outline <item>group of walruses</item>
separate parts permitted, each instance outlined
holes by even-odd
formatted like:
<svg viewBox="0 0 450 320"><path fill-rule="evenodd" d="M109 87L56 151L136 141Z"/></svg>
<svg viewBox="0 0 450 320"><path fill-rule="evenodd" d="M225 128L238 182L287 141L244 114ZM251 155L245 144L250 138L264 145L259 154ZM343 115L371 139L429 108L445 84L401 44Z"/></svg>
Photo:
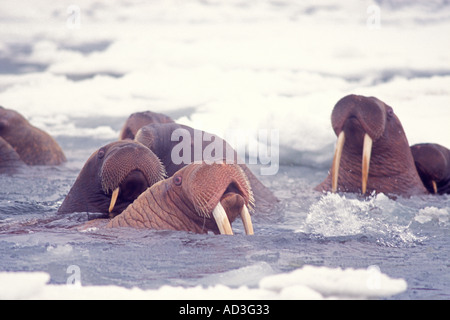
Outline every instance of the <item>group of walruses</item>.
<svg viewBox="0 0 450 320"><path fill-rule="evenodd" d="M118 141L114 141L93 153L84 166L58 211L58 214L81 212L101 213L102 217L96 225L107 227L125 227L179 230L200 233L233 234L231 224L238 215L243 221L246 234L254 234L251 215L278 202L271 190L264 186L246 165L239 162L237 152L232 163L219 158L209 159L198 158L198 153L194 152L194 143L189 145L193 150L184 150L183 161L174 161L172 152L178 142L171 139L174 130L181 130L194 141L194 135L205 133L200 130L179 124L166 115L148 111L132 114L124 125ZM363 194L382 193L387 195L407 197L424 194L450 194L450 150L438 144L419 144L410 147L401 123L391 107L375 97L348 95L338 101L332 112L331 120L337 139L334 157L328 176L314 189L320 191L347 192ZM67 161L63 151L56 141L45 132L33 126L20 113L0 107L0 173L8 175L32 165L59 165ZM209 135L225 149L234 151L228 143L216 135ZM208 149L208 144L202 140L201 149Z"/></svg>

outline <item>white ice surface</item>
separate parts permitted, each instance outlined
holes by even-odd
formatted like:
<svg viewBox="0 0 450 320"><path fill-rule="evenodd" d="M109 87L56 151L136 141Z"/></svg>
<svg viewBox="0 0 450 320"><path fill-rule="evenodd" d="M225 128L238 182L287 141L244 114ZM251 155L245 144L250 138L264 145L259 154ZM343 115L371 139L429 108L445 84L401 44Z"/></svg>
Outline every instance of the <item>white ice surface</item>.
<svg viewBox="0 0 450 320"><path fill-rule="evenodd" d="M13 75L0 75L0 105L18 110L55 136L70 135L116 137L117 133L107 125L94 129L77 127L67 121L70 117L127 116L133 112L145 110L164 112L190 107L196 108L192 115L176 120L204 130L220 134L231 129L279 129L280 145L283 151L282 163L307 162L311 165L322 165L332 157L319 152L333 144L335 136L330 124L330 114L335 103L344 96L351 93L376 96L393 107L402 122L410 143L433 142L450 147L449 107L450 85L450 40L450 9L439 1L429 3L392 1L380 7L380 23L376 29L370 26L370 1L338 3L328 0L317 2L283 2L278 5L269 1L259 1L245 6L238 1L213 1L208 4L198 1L135 2L131 1L76 1L80 11L80 29L67 27L73 17L65 11L70 4L53 5L43 1L22 1L22 7L0 4L0 18L2 22L0 56L8 56L18 43L29 48L29 53L14 54L15 61L48 66L44 72ZM83 52L85 47L105 43L105 48ZM81 81L74 81L65 76L91 76ZM301 161L299 153L312 155Z"/></svg>
<svg viewBox="0 0 450 320"><path fill-rule="evenodd" d="M370 267L366 269L347 269L305 266L302 268L289 273L265 276L256 288L245 286L234 288L222 284L207 286L185 287L164 286L154 290L145 290L137 288L128 289L116 286L85 286L74 284L55 285L49 284L50 276L46 273L41 272L31 273L10 273L4 272L0 273L0 299L119 299L185 300L197 299L202 300L231 300L322 299L363 299L388 297L406 291L407 283L402 279L393 279L384 274L376 267ZM244 277L249 268L247 267L241 272Z"/></svg>

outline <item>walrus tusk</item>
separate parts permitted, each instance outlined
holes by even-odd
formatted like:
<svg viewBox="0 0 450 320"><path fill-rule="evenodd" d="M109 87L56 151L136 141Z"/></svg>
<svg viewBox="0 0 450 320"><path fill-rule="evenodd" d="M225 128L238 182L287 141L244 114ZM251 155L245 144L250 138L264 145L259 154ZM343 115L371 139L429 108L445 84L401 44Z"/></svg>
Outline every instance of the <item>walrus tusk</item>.
<svg viewBox="0 0 450 320"><path fill-rule="evenodd" d="M343 149L345 141L345 134L343 130L339 135L338 138L336 146L335 153L331 170L332 178L332 192L336 194L338 184L338 180L340 164Z"/></svg>
<svg viewBox="0 0 450 320"><path fill-rule="evenodd" d="M369 173L370 162L372 149L373 141L371 137L366 133L364 137L363 153L362 162L362 194L365 194L367 189L367 185Z"/></svg>
<svg viewBox="0 0 450 320"><path fill-rule="evenodd" d="M232 230L231 225L224 209L220 202L219 202L212 212L214 218L218 226L220 233L220 234L233 235L233 231Z"/></svg>
<svg viewBox="0 0 450 320"><path fill-rule="evenodd" d="M246 205L244 205L241 212L241 218L243 222L246 235L254 235L254 232L251 217L249 213L248 209Z"/></svg>
<svg viewBox="0 0 450 320"><path fill-rule="evenodd" d="M436 194L438 193L438 189L436 181L432 180L432 184L435 195Z"/></svg>
<svg viewBox="0 0 450 320"><path fill-rule="evenodd" d="M120 191L120 188L118 187L113 191L109 208L109 213L111 213L114 208L115 205Z"/></svg>

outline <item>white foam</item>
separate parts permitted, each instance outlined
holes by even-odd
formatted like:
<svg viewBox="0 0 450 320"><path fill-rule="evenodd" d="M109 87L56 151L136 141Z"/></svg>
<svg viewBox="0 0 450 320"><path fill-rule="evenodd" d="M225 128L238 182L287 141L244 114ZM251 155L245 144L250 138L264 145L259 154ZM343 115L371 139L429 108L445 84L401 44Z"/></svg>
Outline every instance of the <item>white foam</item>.
<svg viewBox="0 0 450 320"><path fill-rule="evenodd" d="M405 220L391 219L395 216L391 213L402 211L407 212L411 209L405 208L403 204L390 199L385 194L379 194L373 195L364 200L356 199L351 196L332 193L327 193L310 206L306 219L296 231L316 234L327 237L363 235L375 237L387 245L394 244L389 242L394 241L397 245L406 244L411 244L422 241L426 238L414 234L409 227L411 222L406 216Z"/></svg>
<svg viewBox="0 0 450 320"><path fill-rule="evenodd" d="M427 207L423 209L420 209L418 213L414 218L414 220L422 224L430 222L434 220L434 221L438 221L440 223L445 224L449 222L450 220L449 208L441 208L441 209L434 207Z"/></svg>
<svg viewBox="0 0 450 320"><path fill-rule="evenodd" d="M54 255L67 255L73 252L73 247L69 244L65 244L67 245L64 245L48 246L46 251Z"/></svg>

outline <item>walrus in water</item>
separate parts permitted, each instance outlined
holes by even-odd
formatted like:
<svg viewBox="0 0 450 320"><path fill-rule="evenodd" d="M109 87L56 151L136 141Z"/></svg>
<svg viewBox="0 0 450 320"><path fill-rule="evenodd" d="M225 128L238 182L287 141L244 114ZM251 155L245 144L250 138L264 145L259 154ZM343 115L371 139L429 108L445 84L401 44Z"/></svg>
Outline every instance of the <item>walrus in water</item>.
<svg viewBox="0 0 450 320"><path fill-rule="evenodd" d="M0 173L8 173L15 172L19 168L26 165L20 158L20 157L11 145L0 136Z"/></svg>
<svg viewBox="0 0 450 320"><path fill-rule="evenodd" d="M22 165L59 165L66 162L66 158L61 148L53 138L45 132L33 126L21 115L17 112L0 106L0 167L4 170Z"/></svg>
<svg viewBox="0 0 450 320"><path fill-rule="evenodd" d="M120 135L119 139L122 140L129 139L134 140L135 136L141 127L154 123L175 123L169 116L159 113L148 111L144 112L139 112L131 114L123 126Z"/></svg>
<svg viewBox="0 0 450 320"><path fill-rule="evenodd" d="M237 153L226 141L215 135L183 125L175 123L154 123L141 128L136 135L135 140L146 146L155 153L162 162L169 177L188 164L196 162L204 162L208 163L217 162L223 162L228 164L237 163L241 168L248 178L252 189L255 200L256 210L258 211L272 208L278 201L274 194L265 186L258 179L252 172L238 157ZM180 143L187 148L181 151ZM174 159L181 155L178 153L183 153L180 159Z"/></svg>
<svg viewBox="0 0 450 320"><path fill-rule="evenodd" d="M393 109L375 97L367 97L355 95L349 95L337 102L332 113L332 126L338 138L332 166L328 176L316 189L320 191L349 192L366 194L374 192L394 195L409 196L427 193L417 172L412 154L404 131L399 119L394 113Z"/></svg>
<svg viewBox="0 0 450 320"><path fill-rule="evenodd" d="M112 142L94 152L87 161L57 213L89 212L94 213L103 213L110 217L120 213L148 188L165 177L165 170L158 158L146 147L136 142L129 140Z"/></svg>
<svg viewBox="0 0 450 320"><path fill-rule="evenodd" d="M411 147L412 153L418 173L428 191L433 194L450 194L450 150L438 144L418 144Z"/></svg>
<svg viewBox="0 0 450 320"><path fill-rule="evenodd" d="M216 234L233 234L231 223L240 215L243 221L246 234L250 235L254 233L249 211L252 207L253 202L252 191L247 177L239 165L231 164L214 164L196 163L187 165L172 176L155 184L143 193L123 212L108 223L108 228L119 227L146 228L162 230L170 230L185 231L197 233L206 233L210 230Z"/></svg>

